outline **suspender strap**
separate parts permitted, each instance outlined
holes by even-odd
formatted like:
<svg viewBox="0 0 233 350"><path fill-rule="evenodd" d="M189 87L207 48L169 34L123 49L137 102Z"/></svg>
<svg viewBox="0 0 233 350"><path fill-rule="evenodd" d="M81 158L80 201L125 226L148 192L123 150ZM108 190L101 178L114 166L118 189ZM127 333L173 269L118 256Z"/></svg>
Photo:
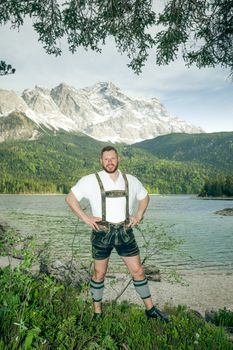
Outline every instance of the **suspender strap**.
<svg viewBox="0 0 233 350"><path fill-rule="evenodd" d="M101 192L102 210L102 220L105 221L106 221L106 197L110 198L125 197L126 197L126 220L130 219L129 218L129 199L128 180L125 174L122 173L125 183L125 190L119 190L105 191L104 188L103 184L98 173L94 174L96 175L97 180L100 187Z"/></svg>
<svg viewBox="0 0 233 350"><path fill-rule="evenodd" d="M100 177L98 173L95 174L100 187L101 193L102 210L102 221L106 221L106 196L102 181L101 181Z"/></svg>
<svg viewBox="0 0 233 350"><path fill-rule="evenodd" d="M122 173L122 175L125 181L125 185L126 199L126 220L129 220L129 191L128 180L126 176L126 174Z"/></svg>

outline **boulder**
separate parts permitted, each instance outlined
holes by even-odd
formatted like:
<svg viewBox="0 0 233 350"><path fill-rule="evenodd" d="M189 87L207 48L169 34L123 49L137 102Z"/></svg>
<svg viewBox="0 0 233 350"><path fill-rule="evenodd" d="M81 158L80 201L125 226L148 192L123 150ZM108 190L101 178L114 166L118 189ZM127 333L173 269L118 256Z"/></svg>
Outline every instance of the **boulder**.
<svg viewBox="0 0 233 350"><path fill-rule="evenodd" d="M160 282L161 280L161 276L159 268L156 267L151 265L152 266L144 266L144 268L145 274L148 280Z"/></svg>
<svg viewBox="0 0 233 350"><path fill-rule="evenodd" d="M40 264L39 272L48 274L53 277L58 281L63 283L66 285L70 285L74 287L79 288L83 284L89 282L90 276L89 267L88 267L79 261L73 260L65 261L57 260L47 263L41 259Z"/></svg>
<svg viewBox="0 0 233 350"><path fill-rule="evenodd" d="M221 215L224 216L233 216L233 208L226 208L215 212L215 214Z"/></svg>

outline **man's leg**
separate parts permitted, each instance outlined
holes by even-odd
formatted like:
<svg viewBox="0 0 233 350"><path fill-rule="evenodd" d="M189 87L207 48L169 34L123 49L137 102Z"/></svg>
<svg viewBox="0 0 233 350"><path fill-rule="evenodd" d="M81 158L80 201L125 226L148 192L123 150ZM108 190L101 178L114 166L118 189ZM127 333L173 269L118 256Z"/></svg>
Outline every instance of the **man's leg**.
<svg viewBox="0 0 233 350"><path fill-rule="evenodd" d="M109 258L107 258L103 260L94 260L94 272L90 283L90 287L93 300L94 310L95 313L101 313L101 303L103 295L104 287L104 280L108 265Z"/></svg>
<svg viewBox="0 0 233 350"><path fill-rule="evenodd" d="M146 279L143 267L141 263L141 260L139 255L135 255L137 256L128 257L122 256L122 258L126 265L133 278L133 281L135 289L142 299L146 308L146 316L149 318L157 318L165 322L169 322L169 318L154 306L153 303L152 299L150 295L150 292L147 279Z"/></svg>
<svg viewBox="0 0 233 350"><path fill-rule="evenodd" d="M147 280L145 276L143 267L141 263L141 260L139 255L135 256L129 257L122 256L122 258L133 278L135 288L138 293L141 297L147 310L151 309L153 306L152 298L151 298Z"/></svg>

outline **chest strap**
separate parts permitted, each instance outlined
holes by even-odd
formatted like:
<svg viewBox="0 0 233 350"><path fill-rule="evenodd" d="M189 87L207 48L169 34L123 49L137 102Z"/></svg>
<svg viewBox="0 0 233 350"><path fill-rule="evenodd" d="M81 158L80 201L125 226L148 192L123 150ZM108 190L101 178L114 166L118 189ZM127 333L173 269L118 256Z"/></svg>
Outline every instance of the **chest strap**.
<svg viewBox="0 0 233 350"><path fill-rule="evenodd" d="M101 192L102 212L102 220L105 221L106 221L106 198L111 198L126 197L126 220L130 219L129 218L129 196L128 191L129 193L128 186L128 181L126 176L123 172L122 175L123 176L125 183L125 190L119 190L105 191L104 188L103 184L98 173L94 174L96 175L97 180L100 187Z"/></svg>

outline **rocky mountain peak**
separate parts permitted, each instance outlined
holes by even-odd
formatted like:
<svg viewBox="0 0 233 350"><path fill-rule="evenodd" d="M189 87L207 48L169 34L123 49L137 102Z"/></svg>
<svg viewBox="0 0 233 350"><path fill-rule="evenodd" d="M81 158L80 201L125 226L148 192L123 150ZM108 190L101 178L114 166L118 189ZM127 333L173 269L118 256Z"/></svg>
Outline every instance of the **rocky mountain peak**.
<svg viewBox="0 0 233 350"><path fill-rule="evenodd" d="M1 115L3 116L10 113L14 111L20 111L24 112L28 109L27 105L21 97L17 95L17 93L12 90L6 90L0 89L0 117Z"/></svg>
<svg viewBox="0 0 233 350"><path fill-rule="evenodd" d="M22 97L29 107L32 108L35 112L37 111L41 111L42 101L48 100L47 101L46 106L48 107L43 110L46 111L47 109L51 109L50 93L50 91L49 89L37 86L36 85L34 89L27 89L23 91ZM45 103L43 103L43 106L45 106Z"/></svg>
<svg viewBox="0 0 233 350"><path fill-rule="evenodd" d="M98 82L93 86L89 88L93 93L97 93L98 92L102 94L112 94L120 91L120 89L112 83L110 82Z"/></svg>
<svg viewBox="0 0 233 350"><path fill-rule="evenodd" d="M116 86L110 82L99 82L92 86L80 89L75 88L63 83L51 89L38 86L32 89L28 89L24 91L21 98L14 91L0 90L0 112L2 115L7 112L9 113L16 109L25 113L25 114L39 125L54 129L63 129L67 131L80 131L96 139L104 141L121 142L129 144L156 137L157 136L174 132L180 132L195 133L204 132L200 128L190 125L186 122L172 116L160 102L157 98L130 97L125 94Z"/></svg>
<svg viewBox="0 0 233 350"><path fill-rule="evenodd" d="M63 82L61 83L57 86L51 89L51 95L62 94L67 94L73 92L71 91L75 92L76 90L75 88L70 86L67 84Z"/></svg>

